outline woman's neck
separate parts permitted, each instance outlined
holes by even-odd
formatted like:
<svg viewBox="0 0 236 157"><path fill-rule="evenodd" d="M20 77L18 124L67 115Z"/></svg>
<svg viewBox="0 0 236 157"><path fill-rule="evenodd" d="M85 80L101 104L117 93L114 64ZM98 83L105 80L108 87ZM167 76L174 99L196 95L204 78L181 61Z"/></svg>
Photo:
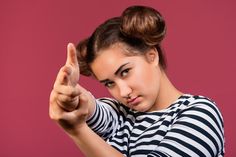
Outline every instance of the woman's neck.
<svg viewBox="0 0 236 157"><path fill-rule="evenodd" d="M182 92L181 92L177 89L175 87L170 81L165 73L165 72L162 71L161 74L162 76L160 82L160 86L158 95L155 106L155 110L159 110L167 108L183 94Z"/></svg>

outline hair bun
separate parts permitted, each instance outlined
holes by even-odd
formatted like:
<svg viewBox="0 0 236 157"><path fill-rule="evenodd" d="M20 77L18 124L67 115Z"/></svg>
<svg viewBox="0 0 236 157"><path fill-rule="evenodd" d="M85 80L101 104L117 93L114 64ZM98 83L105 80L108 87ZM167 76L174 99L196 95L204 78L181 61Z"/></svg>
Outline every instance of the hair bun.
<svg viewBox="0 0 236 157"><path fill-rule="evenodd" d="M121 28L121 32L125 35L131 38L137 38L143 40L147 45L152 46L159 44L165 36L166 31L166 27L165 22L160 13L154 9L149 7L143 6L132 6L124 10L121 17L122 21Z"/></svg>
<svg viewBox="0 0 236 157"><path fill-rule="evenodd" d="M91 76L92 74L90 69L88 65L86 60L87 52L87 44L89 39L87 38L83 40L82 40L78 43L76 47L77 53L77 59L79 63L80 73L81 74L85 76Z"/></svg>

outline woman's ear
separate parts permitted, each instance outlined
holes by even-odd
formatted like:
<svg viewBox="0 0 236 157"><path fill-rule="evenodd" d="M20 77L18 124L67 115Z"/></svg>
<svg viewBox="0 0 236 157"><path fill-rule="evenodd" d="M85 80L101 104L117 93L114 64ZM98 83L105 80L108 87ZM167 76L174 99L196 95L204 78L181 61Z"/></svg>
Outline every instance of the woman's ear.
<svg viewBox="0 0 236 157"><path fill-rule="evenodd" d="M150 50L146 52L146 55L145 53L148 62L154 64L156 67L159 63L159 58L158 51L154 48L150 49Z"/></svg>

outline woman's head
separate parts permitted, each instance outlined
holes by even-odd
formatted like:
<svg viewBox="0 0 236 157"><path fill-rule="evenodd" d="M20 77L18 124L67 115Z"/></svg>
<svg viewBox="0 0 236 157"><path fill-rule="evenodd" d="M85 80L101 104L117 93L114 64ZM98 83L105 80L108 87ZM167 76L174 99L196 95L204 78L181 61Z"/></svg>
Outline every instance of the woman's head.
<svg viewBox="0 0 236 157"><path fill-rule="evenodd" d="M118 44L123 46L126 51L124 51L126 55L130 56L135 55L143 55L151 49L155 49L158 54L159 60L159 64L162 69L166 68L165 58L162 51L161 46L161 42L165 35L166 29L165 22L160 13L152 8L143 6L132 6L125 9L121 16L109 19L99 26L90 37L80 42L77 46L78 56L80 63L81 74L88 76L93 75L93 72L90 66L93 61L99 56L102 51Z"/></svg>
<svg viewBox="0 0 236 157"><path fill-rule="evenodd" d="M111 18L100 25L90 37L80 42L77 47L79 64L81 73L88 76L92 75L107 87L111 95L116 99L132 109L139 111L151 111L158 108L158 95L161 94L161 90L164 86L163 81L165 79L165 75L161 69L165 69L166 65L161 46L161 42L165 35L166 29L164 20L158 12L152 8L141 6L132 6L125 10L120 17Z"/></svg>

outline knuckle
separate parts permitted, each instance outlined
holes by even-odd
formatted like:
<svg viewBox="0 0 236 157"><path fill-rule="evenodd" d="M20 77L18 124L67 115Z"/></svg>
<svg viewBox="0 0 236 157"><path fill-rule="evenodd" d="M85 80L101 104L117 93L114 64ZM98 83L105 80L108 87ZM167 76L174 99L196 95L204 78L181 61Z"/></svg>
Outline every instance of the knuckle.
<svg viewBox="0 0 236 157"><path fill-rule="evenodd" d="M50 119L51 119L57 122L61 119L62 119L62 116L63 114L57 111L50 108L49 113L49 115Z"/></svg>
<svg viewBox="0 0 236 157"><path fill-rule="evenodd" d="M59 71L59 73L64 71L66 67L65 65L61 67Z"/></svg>
<svg viewBox="0 0 236 157"><path fill-rule="evenodd" d="M82 93L80 96L80 100L82 100L84 102L88 102L88 98L86 94Z"/></svg>
<svg viewBox="0 0 236 157"><path fill-rule="evenodd" d="M74 97L78 95L78 93L76 89L75 88L71 90L70 89L69 96Z"/></svg>
<svg viewBox="0 0 236 157"><path fill-rule="evenodd" d="M60 96L57 92L53 91L51 95L50 94L49 103L50 107L58 104L58 102L62 101L60 100Z"/></svg>
<svg viewBox="0 0 236 157"><path fill-rule="evenodd" d="M56 95L53 89L52 92L50 94L49 102L51 105L54 101L55 102Z"/></svg>
<svg viewBox="0 0 236 157"><path fill-rule="evenodd" d="M66 91L65 89L66 95L68 95L69 97L73 97L78 96L78 91L75 87L71 86L67 86Z"/></svg>
<svg viewBox="0 0 236 157"><path fill-rule="evenodd" d="M55 120L57 120L58 119L54 112L53 113L52 109L49 110L49 115L50 119Z"/></svg>
<svg viewBox="0 0 236 157"><path fill-rule="evenodd" d="M67 104L68 103L72 102L73 100L73 98L69 96L65 96L62 100L62 102Z"/></svg>
<svg viewBox="0 0 236 157"><path fill-rule="evenodd" d="M69 98L67 98L69 97L63 94L59 95L58 94L57 101L59 105L60 103L61 102L67 102Z"/></svg>
<svg viewBox="0 0 236 157"><path fill-rule="evenodd" d="M69 87L67 91L68 96L73 96L74 92L74 89L71 87Z"/></svg>

